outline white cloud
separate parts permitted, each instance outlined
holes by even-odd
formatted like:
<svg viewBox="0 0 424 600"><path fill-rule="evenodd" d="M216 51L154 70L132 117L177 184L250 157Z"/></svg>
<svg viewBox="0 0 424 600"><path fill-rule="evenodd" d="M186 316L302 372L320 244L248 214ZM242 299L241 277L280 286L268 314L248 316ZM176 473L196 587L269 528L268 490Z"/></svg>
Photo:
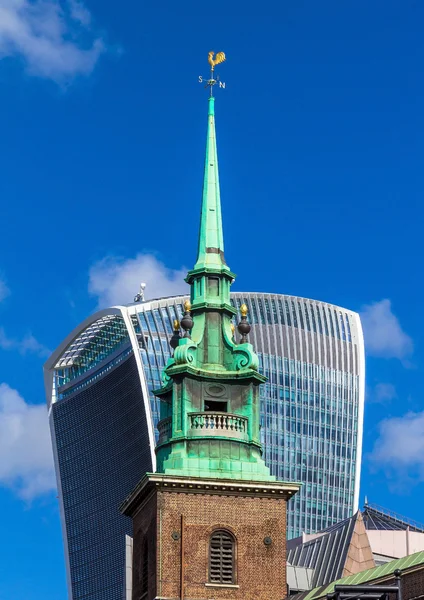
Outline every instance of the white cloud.
<svg viewBox="0 0 424 600"><path fill-rule="evenodd" d="M379 383L375 386L373 394L373 398L375 402L383 404L389 402L397 397L397 393L394 385L389 383Z"/></svg>
<svg viewBox="0 0 424 600"><path fill-rule="evenodd" d="M0 327L0 348L4 350L16 350L21 354L25 356L29 353L32 353L42 358L49 356L51 352L48 348L41 343L30 333L20 340L9 337L6 333L3 327Z"/></svg>
<svg viewBox="0 0 424 600"><path fill-rule="evenodd" d="M5 332L3 327L0 327L0 348L4 350L8 350L14 347L14 340L13 340L7 336Z"/></svg>
<svg viewBox="0 0 424 600"><path fill-rule="evenodd" d="M48 423L47 411L44 405L28 405L17 391L5 383L0 383L0 484L13 489L22 499L31 500L37 496L47 493L56 489L51 444Z"/></svg>
<svg viewBox="0 0 424 600"><path fill-rule="evenodd" d="M389 476L400 477L420 481L424 481L424 411L419 413L409 412L404 416L387 419L381 422L379 428L379 436L370 457L372 462L376 465L383 468Z"/></svg>
<svg viewBox="0 0 424 600"><path fill-rule="evenodd" d="M94 36L90 29L91 15L80 0L70 0L62 2L58 0L0 0L0 58L16 56L23 58L27 68L31 74L63 82L77 75L87 75L92 71L100 55L105 50L102 38Z"/></svg>
<svg viewBox="0 0 424 600"><path fill-rule="evenodd" d="M0 278L0 302L10 295L10 291L4 279Z"/></svg>
<svg viewBox="0 0 424 600"><path fill-rule="evenodd" d="M397 318L393 313L391 307L391 303L389 299L384 299L380 301L363 307L360 314L364 331L365 345L367 352L371 355L386 358L397 358L401 360L412 354L413 350L413 341L403 330Z"/></svg>
<svg viewBox="0 0 424 600"><path fill-rule="evenodd" d="M33 353L41 357L45 357L50 356L51 352L46 346L41 343L29 332L18 344L18 348L20 353L24 355L28 353Z"/></svg>
<svg viewBox="0 0 424 600"><path fill-rule="evenodd" d="M98 307L102 308L119 304L126 304L132 302L134 297L139 290L140 282L146 282L147 286L145 292L146 299L188 293L188 285L183 281L187 273L187 269L174 270L167 267L153 255L147 254L138 254L135 258L126 260L114 257L107 257L94 264L89 271L89 293L98 298Z"/></svg>
<svg viewBox="0 0 424 600"><path fill-rule="evenodd" d="M88 10L80 0L69 0L69 6L71 17L75 20L81 23L83 26L88 27L91 23L91 15Z"/></svg>

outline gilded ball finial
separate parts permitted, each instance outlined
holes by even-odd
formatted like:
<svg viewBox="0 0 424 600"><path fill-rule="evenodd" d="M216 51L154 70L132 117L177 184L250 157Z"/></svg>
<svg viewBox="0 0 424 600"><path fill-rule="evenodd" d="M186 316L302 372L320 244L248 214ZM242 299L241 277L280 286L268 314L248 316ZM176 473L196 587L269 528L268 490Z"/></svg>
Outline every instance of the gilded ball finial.
<svg viewBox="0 0 424 600"><path fill-rule="evenodd" d="M189 300L184 301L184 314L182 319L181 320L181 326L182 328L185 332L184 337L189 338L190 336L190 332L194 324L193 319L190 313L191 309L191 304Z"/></svg>
<svg viewBox="0 0 424 600"><path fill-rule="evenodd" d="M240 312L242 316L242 317L246 317L248 313L248 308L246 304L244 302L240 307Z"/></svg>
<svg viewBox="0 0 424 600"><path fill-rule="evenodd" d="M180 338L181 337L180 332L180 323L178 319L174 319L173 324L173 330L174 328L173 334L170 340L170 345L173 350L175 350L179 344Z"/></svg>
<svg viewBox="0 0 424 600"><path fill-rule="evenodd" d="M251 327L247 320L248 306L244 303L240 306L241 319L237 327L237 328L241 336L240 343L245 343L248 341L247 336L250 333Z"/></svg>

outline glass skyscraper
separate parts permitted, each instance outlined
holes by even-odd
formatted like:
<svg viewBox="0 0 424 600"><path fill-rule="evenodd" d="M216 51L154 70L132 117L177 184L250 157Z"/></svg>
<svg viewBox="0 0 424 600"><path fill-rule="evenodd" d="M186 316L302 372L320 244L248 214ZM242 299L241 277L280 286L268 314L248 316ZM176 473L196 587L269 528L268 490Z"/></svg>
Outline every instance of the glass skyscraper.
<svg viewBox="0 0 424 600"><path fill-rule="evenodd" d="M180 318L185 297L179 296L106 309L91 316L67 337L46 363L45 379L60 501L70 597L74 600L122 600L124 594L125 534L132 535L130 520L119 513L118 506L145 473L155 469L154 446L158 436L159 405L151 390L160 387L161 372L170 354L169 342L173 319ZM261 371L269 380L261 389L261 430L266 462L277 479L303 482L301 490L288 504L288 537L323 529L351 515L358 507L364 399L364 345L359 315L328 303L285 295L234 292L231 303L238 309L244 301L249 308L250 340L259 356Z"/></svg>

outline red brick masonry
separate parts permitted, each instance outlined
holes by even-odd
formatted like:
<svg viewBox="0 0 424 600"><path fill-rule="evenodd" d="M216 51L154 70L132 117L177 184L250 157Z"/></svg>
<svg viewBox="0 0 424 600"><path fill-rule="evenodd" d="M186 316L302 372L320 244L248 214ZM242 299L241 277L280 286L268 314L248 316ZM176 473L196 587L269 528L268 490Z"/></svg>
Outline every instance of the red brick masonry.
<svg viewBox="0 0 424 600"><path fill-rule="evenodd" d="M134 532L133 577L133 600L152 600L156 598L178 600L182 597L186 600L282 600L286 595L286 502L299 487L294 484L247 482L167 478L162 475L154 475L125 502L124 512L133 516ZM235 586L213 585L208 583L209 537L216 528L223 528L232 532L236 539ZM148 594L144 596L143 574L146 570L146 563L142 553L148 548ZM184 556L183 581L183 596L181 596L181 560L182 552ZM264 538L271 538L271 545L264 544ZM181 539L182 516L183 520L183 535Z"/></svg>

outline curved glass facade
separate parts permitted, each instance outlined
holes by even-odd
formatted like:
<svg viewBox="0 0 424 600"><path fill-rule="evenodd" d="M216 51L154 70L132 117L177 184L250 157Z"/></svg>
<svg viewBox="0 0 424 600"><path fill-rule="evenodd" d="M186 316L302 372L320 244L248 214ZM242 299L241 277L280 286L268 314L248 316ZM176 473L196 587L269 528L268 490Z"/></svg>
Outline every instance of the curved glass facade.
<svg viewBox="0 0 424 600"><path fill-rule="evenodd" d="M323 302L283 295L234 292L231 303L238 309L244 301L249 307L249 319L252 325L250 340L260 357L260 370L269 379L261 389L261 429L265 460L277 479L302 482L302 488L288 505L288 537L296 537L304 531L309 533L323 529L351 515L357 508L359 487L364 391L364 352L361 326L358 314ZM140 429L131 468L127 465L128 457L125 453L114 455L112 446L127 435L124 424L112 416L108 428L114 443L105 443L101 455L106 462L109 456L121 471L121 501L146 471L154 469L155 459L151 441L158 436L156 428L159 417L158 401L151 392L159 387L162 372L170 353L169 342L173 319L180 318L185 297L181 296L114 308L112 314L95 315L89 324L77 332L53 354L46 366L48 403L51 407L52 436L57 449L56 462L68 564L73 600L122 599L121 595L108 595L80 582L89 576L80 563L71 561L72 550L69 499L71 492L65 485L73 443L85 449L78 455L89 454L94 442L85 431L96 431L99 437L109 436L102 428L100 416L105 412L105 397L91 391L91 418L79 414L78 401L90 390L96 390L116 370L131 361L139 395L135 410L143 413L146 426ZM95 506L89 504L91 496L84 486L84 477L75 476L72 485L79 489L80 504L88 503L81 518L91 522L89 515ZM122 413L132 414L124 389L110 386L106 395L116 398ZM104 528L124 518L117 511L118 501L110 496L117 512L104 512ZM64 412L78 416L72 437L64 424ZM123 589L124 567L123 557L124 537L120 541L121 555L115 557L121 566L121 589ZM80 469L88 473L95 473L95 460ZM85 536L90 538L90 527L87 522ZM68 364L71 356L76 366ZM63 447L64 436L68 441Z"/></svg>
<svg viewBox="0 0 424 600"><path fill-rule="evenodd" d="M141 474L152 469L151 455L147 443L147 422L135 359L133 354L106 371L103 376L53 404L51 413L60 483L60 491L68 568L68 578L74 599L122 600L125 557L125 534L132 535L132 520L120 514L118 508L123 499L138 483Z"/></svg>
<svg viewBox="0 0 424 600"><path fill-rule="evenodd" d="M362 435L362 424L364 369L362 333L358 314L326 303L291 296L251 293L232 293L232 303L238 310L243 302L249 307L249 320L252 325L250 340L259 356L261 372L269 379L261 388L262 439L266 461L272 472L279 480L298 481L304 485L288 506L288 538L323 529L352 514L357 502ZM177 297L133 306L145 341L140 350L150 395L155 429L159 416L159 405L151 390L160 387L161 372L169 356L168 338L172 331L172 319L180 317L185 297Z"/></svg>

